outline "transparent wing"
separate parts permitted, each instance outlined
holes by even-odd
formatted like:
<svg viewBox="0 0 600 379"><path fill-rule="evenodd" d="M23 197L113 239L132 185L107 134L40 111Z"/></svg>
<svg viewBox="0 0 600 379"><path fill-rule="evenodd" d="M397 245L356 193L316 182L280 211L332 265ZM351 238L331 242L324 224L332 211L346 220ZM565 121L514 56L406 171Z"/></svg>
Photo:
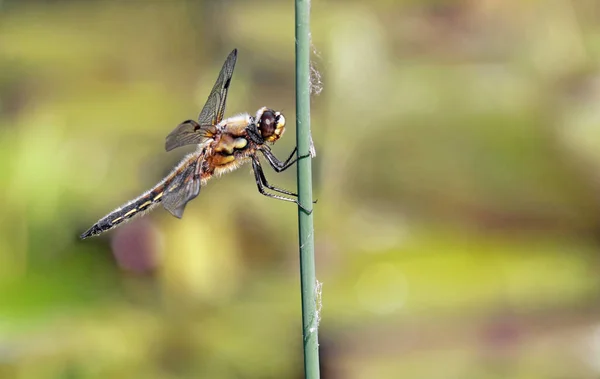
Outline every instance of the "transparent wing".
<svg viewBox="0 0 600 379"><path fill-rule="evenodd" d="M187 120L180 124L166 137L165 146L166 151L170 151L178 147L193 144L198 144L207 139L213 136L217 129L212 125L208 125L204 126L199 124L193 120Z"/></svg>
<svg viewBox="0 0 600 379"><path fill-rule="evenodd" d="M225 108L227 95L237 58L237 49L234 49L227 58L222 68L204 107L200 113L197 121L202 125L216 125L223 119Z"/></svg>
<svg viewBox="0 0 600 379"><path fill-rule="evenodd" d="M167 210L174 216L178 218L182 218L187 203L197 197L200 191L201 180L199 175L196 175L196 169L198 164L198 160L195 160L189 164L178 174L174 178L167 186L165 189L163 197L163 207Z"/></svg>
<svg viewBox="0 0 600 379"><path fill-rule="evenodd" d="M216 125L223 119L227 95L236 61L237 57L237 49L234 49L227 58L202 110L199 115L198 122L192 120L188 120L178 126L167 136L165 146L166 150L169 151L175 148L191 144L199 144L204 140L211 137L216 131Z"/></svg>

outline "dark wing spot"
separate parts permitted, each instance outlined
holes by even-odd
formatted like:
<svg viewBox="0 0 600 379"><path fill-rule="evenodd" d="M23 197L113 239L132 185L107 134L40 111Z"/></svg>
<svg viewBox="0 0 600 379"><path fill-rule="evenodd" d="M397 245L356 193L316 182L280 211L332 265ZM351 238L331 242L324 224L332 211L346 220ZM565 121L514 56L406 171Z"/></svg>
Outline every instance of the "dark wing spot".
<svg viewBox="0 0 600 379"><path fill-rule="evenodd" d="M229 77L225 83L224 82L224 87L222 88L227 89L228 89L230 85L231 81L231 76L230 79Z"/></svg>

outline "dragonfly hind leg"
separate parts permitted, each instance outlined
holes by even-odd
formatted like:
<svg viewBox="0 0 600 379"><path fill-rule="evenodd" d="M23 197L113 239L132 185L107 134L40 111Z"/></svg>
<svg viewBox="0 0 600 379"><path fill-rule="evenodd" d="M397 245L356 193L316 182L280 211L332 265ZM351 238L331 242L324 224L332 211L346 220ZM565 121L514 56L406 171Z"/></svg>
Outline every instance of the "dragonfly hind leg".
<svg viewBox="0 0 600 379"><path fill-rule="evenodd" d="M258 171L254 166L254 162L253 164L254 172L259 174L258 175L260 176L260 180L264 186L265 187L276 192L282 193L288 195L296 197L299 197L296 193L280 188L270 185L267 180L261 167L259 163L258 166Z"/></svg>
<svg viewBox="0 0 600 379"><path fill-rule="evenodd" d="M262 195L276 199L296 203L305 213L311 214L312 210L306 209L298 200L278 195L272 194L266 191L265 187L278 192L287 194L293 196L298 196L295 194L290 192L270 185L267 181L259 161L256 157L253 157L252 160L253 169L258 190Z"/></svg>

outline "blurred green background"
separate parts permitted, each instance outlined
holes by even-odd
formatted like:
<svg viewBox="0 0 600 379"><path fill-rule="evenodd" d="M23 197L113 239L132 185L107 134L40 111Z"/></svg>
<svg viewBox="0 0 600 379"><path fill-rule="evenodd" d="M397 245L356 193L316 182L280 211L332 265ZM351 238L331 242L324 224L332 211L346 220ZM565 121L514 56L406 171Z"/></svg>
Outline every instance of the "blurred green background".
<svg viewBox="0 0 600 379"><path fill-rule="evenodd" d="M600 373L600 184L600 6L598 0L329 1L312 2L314 82L322 92L313 94L312 129L317 151L314 166L317 275L323 285L320 333L322 378L597 378ZM227 116L268 106L285 112L288 132L273 150L283 159L294 146L294 9L292 1L48 1L0 0L0 377L21 379L162 378L302 378L302 353L296 207L258 195L249 165L207 185L179 221L162 209L97 238L79 242L78 235L106 213L154 185L184 155L186 148L164 153L164 138L179 122L197 116L227 54L237 46L239 54L228 103ZM295 171L278 174L267 170L271 183L295 189Z"/></svg>

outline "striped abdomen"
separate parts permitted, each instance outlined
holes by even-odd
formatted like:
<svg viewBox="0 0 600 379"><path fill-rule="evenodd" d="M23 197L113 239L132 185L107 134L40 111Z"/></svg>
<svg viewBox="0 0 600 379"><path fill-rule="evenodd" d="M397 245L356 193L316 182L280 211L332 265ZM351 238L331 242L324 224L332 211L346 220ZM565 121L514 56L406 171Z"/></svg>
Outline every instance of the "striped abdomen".
<svg viewBox="0 0 600 379"><path fill-rule="evenodd" d="M94 236L111 229L128 220L149 210L162 200L164 184L162 181L161 183L151 190L137 198L114 210L102 218L79 237L83 239Z"/></svg>
<svg viewBox="0 0 600 379"><path fill-rule="evenodd" d="M162 201L165 190L171 184L176 185L178 181L174 180L187 172L187 170L193 169L200 153L196 152L185 157L173 170L170 174L150 190L133 200L125 204L106 215L80 236L83 239L100 234L117 226L149 210Z"/></svg>

